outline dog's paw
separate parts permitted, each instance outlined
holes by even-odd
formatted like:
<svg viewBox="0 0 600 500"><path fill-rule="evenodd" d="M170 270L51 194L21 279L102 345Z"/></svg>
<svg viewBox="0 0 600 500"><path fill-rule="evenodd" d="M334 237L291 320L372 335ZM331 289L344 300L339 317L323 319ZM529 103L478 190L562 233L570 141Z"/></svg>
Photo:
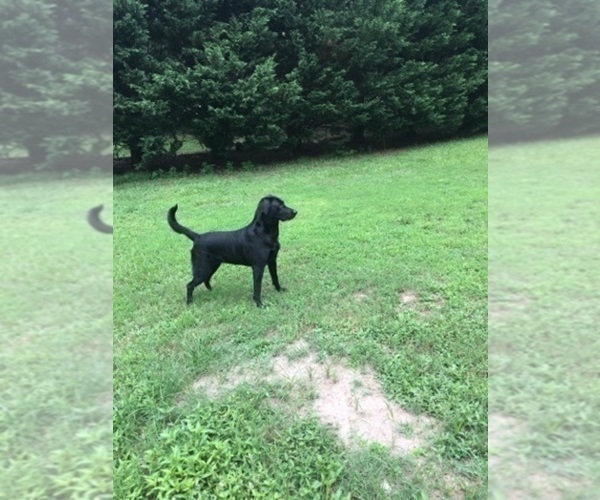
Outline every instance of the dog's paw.
<svg viewBox="0 0 600 500"><path fill-rule="evenodd" d="M287 288L283 287L280 286L277 290L279 292L283 292L287 291Z"/></svg>

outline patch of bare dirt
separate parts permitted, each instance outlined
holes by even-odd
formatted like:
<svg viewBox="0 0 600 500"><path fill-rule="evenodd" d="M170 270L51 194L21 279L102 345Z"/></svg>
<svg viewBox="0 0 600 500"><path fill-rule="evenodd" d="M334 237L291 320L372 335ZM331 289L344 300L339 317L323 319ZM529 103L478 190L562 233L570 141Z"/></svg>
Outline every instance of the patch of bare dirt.
<svg viewBox="0 0 600 500"><path fill-rule="evenodd" d="M415 292L411 290L404 290L406 291L401 291L399 294L399 298L402 304L405 305L409 305L414 304L419 301L419 295Z"/></svg>
<svg viewBox="0 0 600 500"><path fill-rule="evenodd" d="M277 338L280 334L279 330L276 328L271 328L266 331L264 337L269 340L272 340Z"/></svg>
<svg viewBox="0 0 600 500"><path fill-rule="evenodd" d="M343 442L349 446L358 441L364 441L378 443L387 447L394 453L410 453L423 445L424 432L432 427L432 420L413 415L385 397L374 372L368 367L360 372L339 363L320 364L312 352L306 356L296 359L289 359L285 354L274 358L272 366L275 379L309 382L315 390L314 410L321 421L335 428ZM409 430L403 433L401 429Z"/></svg>
<svg viewBox="0 0 600 500"><path fill-rule="evenodd" d="M193 387L194 391L203 391L208 397L215 398L222 394L223 392L232 390L242 383L249 383L255 380L253 376L243 368L237 368L223 376L210 375L201 377L194 382Z"/></svg>
<svg viewBox="0 0 600 500"><path fill-rule="evenodd" d="M444 304L444 300L442 298L436 297L434 300L427 302L422 306L420 311L422 315L426 316L438 311L441 310Z"/></svg>
<svg viewBox="0 0 600 500"><path fill-rule="evenodd" d="M427 316L441 309L444 304L444 300L438 296L428 300L423 300L421 296L416 292L412 290L403 290L398 293L399 304L395 311L399 313L408 310L413 310L418 312L422 316Z"/></svg>
<svg viewBox="0 0 600 500"><path fill-rule="evenodd" d="M271 360L268 371L263 373L247 368L239 368L221 379L211 376L202 377L195 382L193 390L202 390L210 397L215 397L225 390L229 390L244 382L263 381L287 384L291 391L305 394L307 387L313 395L312 400L307 397L304 410L314 412L323 423L335 429L343 442L349 447L361 442L377 443L386 447L394 454L408 454L424 446L428 437L438 428L432 419L410 413L394 402L387 399L373 370L367 367L361 370L352 369L342 362L327 361L321 364L306 342L300 341L291 345L282 353ZM277 407L283 403L278 400Z"/></svg>
<svg viewBox="0 0 600 500"><path fill-rule="evenodd" d="M353 294L352 297L353 300L360 303L369 298L370 294L370 290L362 290Z"/></svg>

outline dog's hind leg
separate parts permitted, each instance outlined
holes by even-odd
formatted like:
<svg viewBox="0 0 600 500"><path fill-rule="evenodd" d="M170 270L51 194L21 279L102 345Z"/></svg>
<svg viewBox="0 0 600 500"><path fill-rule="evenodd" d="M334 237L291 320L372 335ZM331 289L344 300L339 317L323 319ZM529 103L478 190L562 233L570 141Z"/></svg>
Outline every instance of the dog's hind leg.
<svg viewBox="0 0 600 500"><path fill-rule="evenodd" d="M195 288L204 281L204 277L194 277L187 285L187 297L186 302L187 304L191 304L193 300L193 293Z"/></svg>
<svg viewBox="0 0 600 500"><path fill-rule="evenodd" d="M215 273L217 271L221 264L220 262L217 262L213 265L212 269L209 274L208 278L204 280L204 283L207 289L211 292L212 288L210 284L210 280Z"/></svg>
<svg viewBox="0 0 600 500"><path fill-rule="evenodd" d="M186 300L187 304L191 304L193 300L193 293L196 287L202 283L207 282L210 278L210 274L206 273L207 265L206 259L199 256L192 248L191 254L192 280L187 285L187 296Z"/></svg>

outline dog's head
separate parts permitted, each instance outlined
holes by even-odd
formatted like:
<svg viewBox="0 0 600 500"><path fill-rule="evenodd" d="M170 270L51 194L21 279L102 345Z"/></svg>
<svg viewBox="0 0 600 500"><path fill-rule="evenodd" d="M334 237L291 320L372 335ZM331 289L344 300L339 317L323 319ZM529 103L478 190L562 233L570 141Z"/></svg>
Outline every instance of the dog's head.
<svg viewBox="0 0 600 500"><path fill-rule="evenodd" d="M274 224L280 221L287 221L292 219L297 215L297 211L285 205L284 201L275 196L270 195L261 199L258 205L255 215L255 220L262 221L267 224Z"/></svg>

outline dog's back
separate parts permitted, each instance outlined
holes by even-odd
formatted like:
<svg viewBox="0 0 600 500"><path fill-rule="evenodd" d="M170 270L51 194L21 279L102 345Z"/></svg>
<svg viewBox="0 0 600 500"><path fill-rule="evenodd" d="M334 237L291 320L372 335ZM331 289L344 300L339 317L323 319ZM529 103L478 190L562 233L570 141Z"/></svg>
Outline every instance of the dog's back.
<svg viewBox="0 0 600 500"><path fill-rule="evenodd" d="M168 211L168 222L171 228L176 232L184 235L194 242L193 253L197 253L199 257L203 255L216 260L220 262L241 265L251 265L247 252L250 245L246 244L248 239L246 233L250 225L240 229L232 231L214 231L203 233L198 233L182 225L177 221L175 216L178 206L176 205Z"/></svg>
<svg viewBox="0 0 600 500"><path fill-rule="evenodd" d="M251 266L253 261L252 254L255 248L247 234L248 226L245 227L234 231L221 231L204 233L197 236L194 241L194 252L207 255L221 262L230 264Z"/></svg>

